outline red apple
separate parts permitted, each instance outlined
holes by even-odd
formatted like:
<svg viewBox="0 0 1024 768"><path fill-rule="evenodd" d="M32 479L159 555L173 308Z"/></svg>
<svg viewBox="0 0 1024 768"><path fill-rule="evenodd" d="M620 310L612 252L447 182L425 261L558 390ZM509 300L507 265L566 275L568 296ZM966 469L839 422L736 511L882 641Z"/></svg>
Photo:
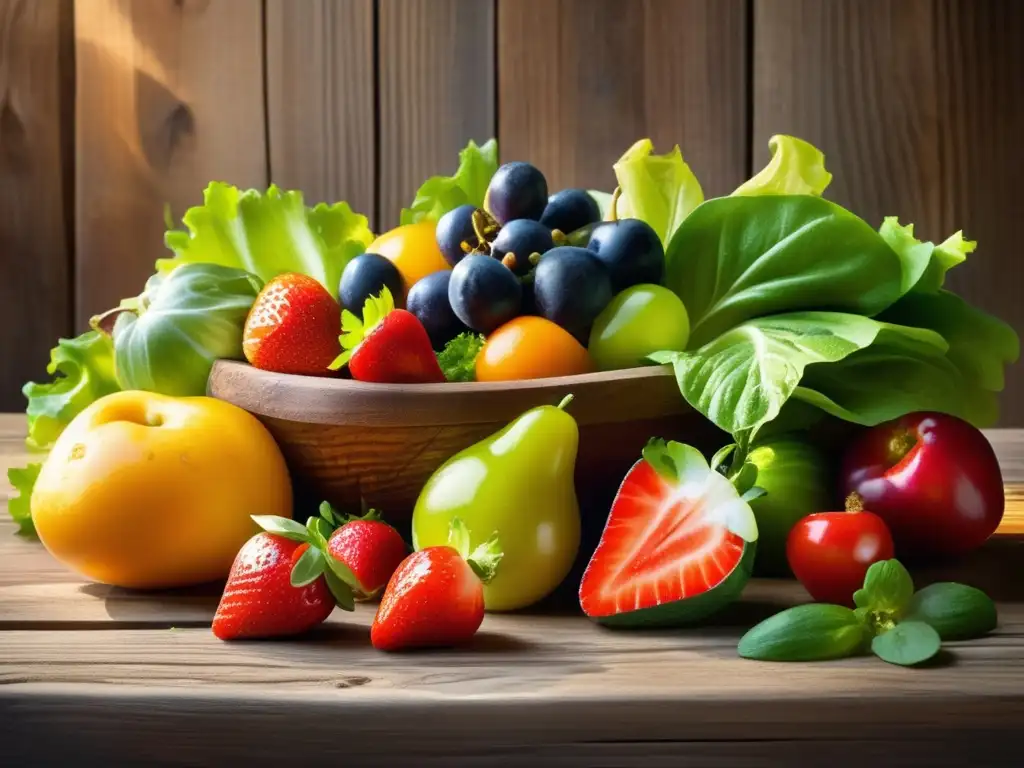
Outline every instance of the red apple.
<svg viewBox="0 0 1024 768"><path fill-rule="evenodd" d="M845 453L841 475L844 495L855 492L863 499L863 504L887 523L893 535L897 556L925 556L963 555L977 548L989 538L1001 522L1005 505L1003 479L993 448L980 431L961 419L941 413L919 412L867 429Z"/></svg>

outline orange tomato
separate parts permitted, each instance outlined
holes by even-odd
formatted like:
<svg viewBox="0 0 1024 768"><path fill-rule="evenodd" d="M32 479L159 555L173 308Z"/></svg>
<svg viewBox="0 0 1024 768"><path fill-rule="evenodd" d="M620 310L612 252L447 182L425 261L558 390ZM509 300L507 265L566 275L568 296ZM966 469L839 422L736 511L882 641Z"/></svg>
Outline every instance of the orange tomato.
<svg viewBox="0 0 1024 768"><path fill-rule="evenodd" d="M403 278L404 296L396 297L404 307L405 296L411 287L420 279L435 272L451 269L451 265L444 259L436 240L435 225L429 221L400 226L382 234L368 246L367 251L383 256L394 264Z"/></svg>
<svg viewBox="0 0 1024 768"><path fill-rule="evenodd" d="M586 349L567 331L545 318L533 316L522 316L509 321L494 331L486 341L477 359L475 370L477 381L502 381L556 377L586 373L593 370L593 364Z"/></svg>

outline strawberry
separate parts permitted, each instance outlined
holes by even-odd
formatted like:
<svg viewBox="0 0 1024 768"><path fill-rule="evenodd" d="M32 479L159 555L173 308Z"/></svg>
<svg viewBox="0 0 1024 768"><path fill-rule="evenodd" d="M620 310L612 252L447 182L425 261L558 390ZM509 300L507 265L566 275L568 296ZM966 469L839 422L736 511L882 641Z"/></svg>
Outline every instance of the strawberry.
<svg viewBox="0 0 1024 768"><path fill-rule="evenodd" d="M396 309L390 290L385 286L379 295L366 299L361 319L348 310L342 312L342 334L339 339L344 350L329 366L334 371L347 364L353 380L382 383L440 383L446 380L435 355L427 331L416 316L404 309Z"/></svg>
<svg viewBox="0 0 1024 768"><path fill-rule="evenodd" d="M255 367L268 371L304 375L330 375L329 366L340 350L337 336L340 324L340 305L319 281L305 275L288 272L274 278L267 283L256 298L245 323L243 337L243 351L247 360Z"/></svg>
<svg viewBox="0 0 1024 768"><path fill-rule="evenodd" d="M267 531L255 535L241 549L235 559L213 620L212 631L221 640L276 637L304 633L326 620L337 603L345 610L353 610L353 589L358 583L345 566L325 557L324 520L311 517L306 527L290 519L272 516L253 516L254 520Z"/></svg>
<svg viewBox="0 0 1024 768"><path fill-rule="evenodd" d="M502 555L497 533L469 554L469 533L460 519L456 517L452 522L447 546L428 547L409 555L399 566L389 581L371 627L371 643L379 650L394 651L406 648L453 645L469 640L481 625L484 614L483 585L493 578Z"/></svg>
<svg viewBox="0 0 1024 768"><path fill-rule="evenodd" d="M328 538L326 551L329 556L346 564L358 581L360 587L354 591L356 600L368 600L376 596L387 584L392 575L408 553L408 547L396 529L381 520L376 510L371 509L365 516L342 518L341 524ZM328 502L321 504L321 515L331 522L338 520L338 515Z"/></svg>

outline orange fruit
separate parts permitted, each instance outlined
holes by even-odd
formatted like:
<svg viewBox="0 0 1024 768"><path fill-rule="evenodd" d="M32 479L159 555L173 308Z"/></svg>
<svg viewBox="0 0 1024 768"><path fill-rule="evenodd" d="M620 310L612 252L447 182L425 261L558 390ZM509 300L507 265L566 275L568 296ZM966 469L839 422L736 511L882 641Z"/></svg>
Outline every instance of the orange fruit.
<svg viewBox="0 0 1024 768"><path fill-rule="evenodd" d="M476 361L476 380L481 381L504 381L565 376L585 373L593 371L593 364L586 349L567 331L545 318L534 316L520 316L506 323L494 331L487 339Z"/></svg>
<svg viewBox="0 0 1024 768"><path fill-rule="evenodd" d="M226 578L238 550L259 530L251 515L292 516L292 489L285 461L271 435L255 417L237 406L209 397L174 398L142 391L123 391L103 397L84 409L63 431L45 461L31 497L32 519L41 542L58 561L90 580L128 588L162 588L183 587Z"/></svg>
<svg viewBox="0 0 1024 768"><path fill-rule="evenodd" d="M392 262L402 276L404 292L399 306L404 306L405 298L410 288L421 278L439 271L451 269L451 265L446 261L436 241L435 224L430 221L400 226L382 234L367 247L367 252L379 254Z"/></svg>

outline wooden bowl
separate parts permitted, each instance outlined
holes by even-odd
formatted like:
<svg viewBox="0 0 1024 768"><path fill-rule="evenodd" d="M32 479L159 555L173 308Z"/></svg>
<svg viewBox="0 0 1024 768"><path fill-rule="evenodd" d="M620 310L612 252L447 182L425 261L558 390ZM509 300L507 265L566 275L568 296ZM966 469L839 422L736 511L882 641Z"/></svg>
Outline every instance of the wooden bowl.
<svg viewBox="0 0 1024 768"><path fill-rule="evenodd" d="M575 396L568 409L580 426L580 443L576 469L576 488L585 514L599 516L601 525L618 486L650 437L681 440L708 452L728 442L728 437L686 404L668 367L650 367L556 378L499 383L392 385L269 373L239 362L221 361L214 366L208 385L209 394L251 411L266 425L282 449L299 495L313 501L325 499L344 509L358 509L361 501L382 510L389 520L408 520L421 488L433 472L452 455L495 432L527 410L543 404L557 404L567 393Z"/></svg>

